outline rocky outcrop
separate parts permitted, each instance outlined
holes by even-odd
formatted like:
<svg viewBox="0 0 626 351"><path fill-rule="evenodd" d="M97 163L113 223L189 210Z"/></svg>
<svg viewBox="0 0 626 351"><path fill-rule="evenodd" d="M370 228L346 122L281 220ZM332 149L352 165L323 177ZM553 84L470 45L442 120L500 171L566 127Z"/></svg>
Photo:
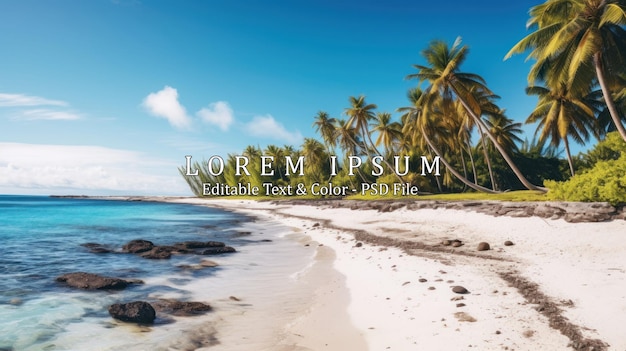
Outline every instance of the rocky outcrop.
<svg viewBox="0 0 626 351"><path fill-rule="evenodd" d="M140 239L136 239L129 242L122 247L122 251L126 253L140 253L152 250L153 249L155 245L150 241Z"/></svg>
<svg viewBox="0 0 626 351"><path fill-rule="evenodd" d="M273 202L279 204L289 203L303 205L313 205L332 208L349 208L355 210L376 210L380 212L388 212L403 208L410 210L429 209L436 209L440 208L478 212L494 216L527 217L535 216L543 218L560 219L573 223L582 222L598 222L612 220L626 220L626 211L624 206L613 206L605 202L558 202L554 201L534 202L486 201L471 200L463 201L417 200L396 200L366 201L344 200L339 201L333 200L319 200L315 201L305 200L283 200Z"/></svg>
<svg viewBox="0 0 626 351"><path fill-rule="evenodd" d="M236 252L236 251L233 247L227 246L223 246L225 247L214 247L203 250L200 254L203 255L215 255L219 254L232 253Z"/></svg>
<svg viewBox="0 0 626 351"><path fill-rule="evenodd" d="M197 241L184 241L186 242L176 243L174 246L189 250L194 249L198 249L214 247L224 247L226 243L214 241L203 242Z"/></svg>
<svg viewBox="0 0 626 351"><path fill-rule="evenodd" d="M119 290L124 289L131 284L143 284L142 280L128 280L117 278L102 276L96 274L81 272L70 273L64 274L56 278L57 283L58 282L64 283L71 287L90 290Z"/></svg>
<svg viewBox="0 0 626 351"><path fill-rule="evenodd" d="M213 241L201 242L203 241L188 241L176 243L172 245L155 245L153 242L141 239L136 239L129 242L122 247L122 252L138 254L141 257L149 259L169 259L174 254L216 255L220 254L237 252L233 247L227 246L223 242Z"/></svg>
<svg viewBox="0 0 626 351"><path fill-rule="evenodd" d="M187 302L179 301L168 299L162 299L152 303L153 306L157 311L176 316L190 316L203 314L207 312L211 311L212 307L210 305L200 302Z"/></svg>
<svg viewBox="0 0 626 351"><path fill-rule="evenodd" d="M81 244L81 246L86 248L92 253L109 253L116 252L111 248L105 245L97 243L83 243L85 244Z"/></svg>
<svg viewBox="0 0 626 351"><path fill-rule="evenodd" d="M122 321L143 324L152 324L156 318L156 312L152 305L143 301L136 301L128 303L114 304L108 308L109 314L114 318Z"/></svg>

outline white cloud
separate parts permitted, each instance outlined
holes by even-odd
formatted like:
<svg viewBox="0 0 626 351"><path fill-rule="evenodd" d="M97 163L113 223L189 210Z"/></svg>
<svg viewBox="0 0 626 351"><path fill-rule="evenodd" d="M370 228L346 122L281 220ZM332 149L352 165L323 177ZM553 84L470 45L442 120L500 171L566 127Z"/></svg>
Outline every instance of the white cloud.
<svg viewBox="0 0 626 351"><path fill-rule="evenodd" d="M94 146L47 145L12 143L0 143L0 193L25 194L110 194L114 193L137 194L189 194L183 179L177 173L177 165L153 159L139 152Z"/></svg>
<svg viewBox="0 0 626 351"><path fill-rule="evenodd" d="M155 116L167 119L171 125L177 128L184 129L189 128L191 124L191 119L187 114L185 108L179 103L177 90L169 86L165 86L163 89L155 93L151 93L144 99L142 104L149 113Z"/></svg>
<svg viewBox="0 0 626 351"><path fill-rule="evenodd" d="M29 110L21 111L13 117L16 119L27 120L77 120L82 118L82 116L76 113L64 111L58 111L46 109L33 109Z"/></svg>
<svg viewBox="0 0 626 351"><path fill-rule="evenodd" d="M248 133L253 136L276 139L279 140L294 144L298 144L302 141L303 137L299 131L291 132L285 129L285 127L274 119L271 115L265 115L263 116L254 116L252 121L246 124L245 128Z"/></svg>
<svg viewBox="0 0 626 351"><path fill-rule="evenodd" d="M197 112L197 116L201 118L204 122L218 126L222 131L227 131L229 127L234 121L234 117L232 109L228 103L224 101L218 101L210 104L208 108L203 108Z"/></svg>
<svg viewBox="0 0 626 351"><path fill-rule="evenodd" d="M68 103L63 101L57 100L52 100L40 97L20 94L10 94L0 93L0 107L8 107L31 106L51 105L54 106L68 106Z"/></svg>

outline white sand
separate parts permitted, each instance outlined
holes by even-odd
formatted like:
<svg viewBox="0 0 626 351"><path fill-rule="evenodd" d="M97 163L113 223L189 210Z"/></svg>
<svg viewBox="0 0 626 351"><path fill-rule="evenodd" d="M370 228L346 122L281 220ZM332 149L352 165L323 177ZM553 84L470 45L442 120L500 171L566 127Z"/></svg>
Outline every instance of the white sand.
<svg viewBox="0 0 626 351"><path fill-rule="evenodd" d="M549 326L548 320L514 288L509 286L498 274L517 269L524 278L540 285L541 291L560 306L563 315L579 328L585 338L602 340L610 345L609 350L626 350L626 339L623 332L626 319L626 221L575 224L536 217L526 218L495 217L478 213L443 209L410 211L402 209L386 213L368 210L332 209L317 206L274 204L252 201L184 199L175 201L210 205L253 214L302 230L313 241L333 250L319 249L317 255L324 255L315 273L302 280L302 284L316 290L312 302L297 315L291 316L279 335L274 350L454 350L569 350L570 339ZM418 249L409 255L401 250L367 244L355 248L353 230L436 245L444 239L461 239L465 246L451 250L477 254L476 247L481 240L490 243L493 249L485 253L504 260L495 260ZM455 284L465 286L471 294L460 295L450 291ZM515 246L503 246L505 240L513 241Z"/></svg>

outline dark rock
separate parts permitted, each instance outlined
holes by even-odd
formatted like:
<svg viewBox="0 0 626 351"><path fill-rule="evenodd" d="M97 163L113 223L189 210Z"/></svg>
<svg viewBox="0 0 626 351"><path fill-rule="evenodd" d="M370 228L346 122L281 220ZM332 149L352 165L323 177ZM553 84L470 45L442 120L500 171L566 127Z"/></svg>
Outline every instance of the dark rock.
<svg viewBox="0 0 626 351"><path fill-rule="evenodd" d="M466 294L470 292L465 288L461 286L454 286L452 289L453 292L460 294Z"/></svg>
<svg viewBox="0 0 626 351"><path fill-rule="evenodd" d="M176 250L177 249L173 247L163 246L156 246L151 249L151 250L144 252L143 252L139 255L144 258L151 259L168 259L171 257L172 251Z"/></svg>
<svg viewBox="0 0 626 351"><path fill-rule="evenodd" d="M225 247L217 247L209 248L201 252L202 255L214 255L228 253L233 253L237 251L232 247L228 246L223 246Z"/></svg>
<svg viewBox="0 0 626 351"><path fill-rule="evenodd" d="M136 239L138 240L132 240L122 247L122 251L124 252L131 253L140 253L152 250L154 246L155 245L151 242L146 240Z"/></svg>
<svg viewBox="0 0 626 351"><path fill-rule="evenodd" d="M477 250L480 251L485 251L490 250L490 245L488 243L484 242L480 242L478 245Z"/></svg>
<svg viewBox="0 0 626 351"><path fill-rule="evenodd" d="M237 302L241 301L241 299L237 297L233 296L230 296L229 299L233 301L237 301Z"/></svg>
<svg viewBox="0 0 626 351"><path fill-rule="evenodd" d="M457 303L456 306L458 308L467 306L463 303Z"/></svg>
<svg viewBox="0 0 626 351"><path fill-rule="evenodd" d="M111 253L115 251L111 248L106 246L98 243L83 243L85 244L81 244L81 245L89 250L89 252L94 253Z"/></svg>
<svg viewBox="0 0 626 351"><path fill-rule="evenodd" d="M187 302L179 301L168 299L163 299L154 302L152 304L157 311L177 316L189 316L203 314L211 310L213 308L209 305L201 302Z"/></svg>
<svg viewBox="0 0 626 351"><path fill-rule="evenodd" d="M422 283L427 282L427 279L423 278L420 278L418 281Z"/></svg>
<svg viewBox="0 0 626 351"><path fill-rule="evenodd" d="M156 317L156 312L152 305L143 301L134 301L134 302L119 304L113 304L108 309L109 314L114 318L122 321L143 324L152 324Z"/></svg>
<svg viewBox="0 0 626 351"><path fill-rule="evenodd" d="M173 246L179 247L185 249L196 249L214 247L223 247L226 245L222 242L212 241L205 242L195 241L187 241L185 242L177 243Z"/></svg>
<svg viewBox="0 0 626 351"><path fill-rule="evenodd" d="M507 246L512 246L515 244L511 241L508 240L504 242L504 245Z"/></svg>
<svg viewBox="0 0 626 351"><path fill-rule="evenodd" d="M120 290L125 288L130 284L143 284L143 282L139 280L127 280L116 278L101 276L96 274L81 272L73 272L56 277L56 281L65 283L71 287L92 290L101 289Z"/></svg>
<svg viewBox="0 0 626 351"><path fill-rule="evenodd" d="M363 243L361 242L357 242L355 246L356 247L358 248L363 246Z"/></svg>
<svg viewBox="0 0 626 351"><path fill-rule="evenodd" d="M321 225L319 224L321 223L317 222L315 223L314 223L312 227L318 227Z"/></svg>

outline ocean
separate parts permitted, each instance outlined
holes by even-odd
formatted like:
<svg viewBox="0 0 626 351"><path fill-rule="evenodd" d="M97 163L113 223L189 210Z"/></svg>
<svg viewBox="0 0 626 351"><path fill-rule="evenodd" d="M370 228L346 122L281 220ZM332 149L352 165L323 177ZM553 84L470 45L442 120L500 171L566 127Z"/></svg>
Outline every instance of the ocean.
<svg viewBox="0 0 626 351"><path fill-rule="evenodd" d="M264 301L285 291L284 285L310 264L311 256L298 250L304 245L292 239L293 229L270 223L258 223L255 218L202 206L166 203L60 198L37 196L0 196L0 332L0 350L190 350L220 344L220 324L231 315L242 315L255 309L270 308ZM138 326L117 321L109 316L107 309L110 304L140 300L149 301L162 298L206 302L215 309L204 316L176 317L158 315L153 326ZM98 243L118 249L132 239L145 239L160 245L169 245L185 241L221 241L237 249L236 253L215 256L175 255L166 260L150 260L131 254L109 253L97 254L80 245L86 243ZM78 271L122 278L141 279L146 284L132 285L121 291L87 291L70 288L55 281L56 276ZM217 267L189 270L180 266L196 265L203 259L210 259L218 263Z"/></svg>

